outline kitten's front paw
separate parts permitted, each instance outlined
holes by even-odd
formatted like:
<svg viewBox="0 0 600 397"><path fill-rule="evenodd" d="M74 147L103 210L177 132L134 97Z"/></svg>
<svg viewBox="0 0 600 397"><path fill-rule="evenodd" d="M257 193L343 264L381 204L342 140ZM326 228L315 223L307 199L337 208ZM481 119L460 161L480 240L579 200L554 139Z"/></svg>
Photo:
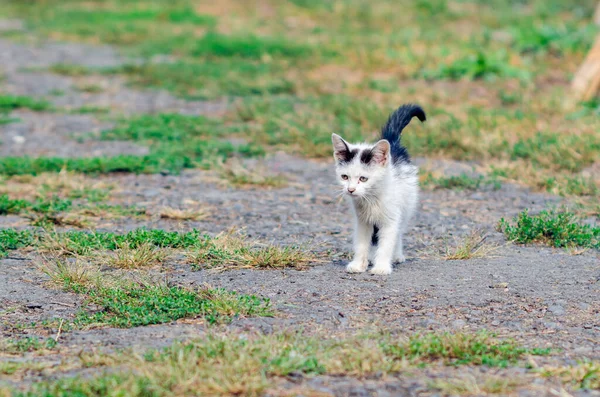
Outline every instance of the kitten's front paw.
<svg viewBox="0 0 600 397"><path fill-rule="evenodd" d="M395 257L394 262L397 263L402 263L406 261L406 259L404 255L399 255Z"/></svg>
<svg viewBox="0 0 600 397"><path fill-rule="evenodd" d="M348 264L346 268L346 271L350 273L361 273L366 271L368 264L368 262L362 262L354 260Z"/></svg>
<svg viewBox="0 0 600 397"><path fill-rule="evenodd" d="M388 275L392 273L392 268L391 264L385 265L380 265L376 264L370 271L371 274L380 275Z"/></svg>

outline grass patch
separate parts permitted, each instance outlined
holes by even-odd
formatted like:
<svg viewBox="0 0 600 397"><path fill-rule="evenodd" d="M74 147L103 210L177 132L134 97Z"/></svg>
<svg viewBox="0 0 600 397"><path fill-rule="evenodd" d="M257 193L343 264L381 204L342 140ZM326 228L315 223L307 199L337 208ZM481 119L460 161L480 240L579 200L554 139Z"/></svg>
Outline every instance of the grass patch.
<svg viewBox="0 0 600 397"><path fill-rule="evenodd" d="M295 82L284 75L284 70L280 65L269 63L259 63L251 60L239 59L210 59L203 62L192 60L178 61L170 63L158 63L154 62L135 65L127 65L106 70L105 73L126 75L134 86L141 87L152 87L164 89L172 92L176 95L188 99L211 99L223 96L250 96L274 94L292 94L296 92Z"/></svg>
<svg viewBox="0 0 600 397"><path fill-rule="evenodd" d="M35 111L43 111L50 110L53 108L49 102L25 96L20 96L6 95L0 94L0 113L7 114L12 110L23 109L23 108L28 109Z"/></svg>
<svg viewBox="0 0 600 397"><path fill-rule="evenodd" d="M135 279L126 273L107 274L101 272L94 266L59 260L51 260L44 263L42 269L53 281L65 290L85 295L89 304L101 309L92 311L82 310L76 316L73 325L78 328L109 326L124 328L166 323L183 318L201 317L210 323L224 322L239 316L271 316L272 314L269 301L255 296L243 295L219 289L202 288L194 289Z"/></svg>
<svg viewBox="0 0 600 397"><path fill-rule="evenodd" d="M482 175L476 176L472 176L464 173L456 176L451 176L447 177L443 176L439 177L434 177L432 173L426 173L424 177L421 178L423 185L437 189L469 190L474 191L484 187L489 187L494 190L497 190L501 188L501 184L497 179L491 178L486 178Z"/></svg>
<svg viewBox="0 0 600 397"><path fill-rule="evenodd" d="M76 256L97 257L99 251L114 251L111 261L116 267L137 267L132 264L140 266L147 260L152 264L158 264L164 257L166 248L183 250L194 268L260 268L275 269L288 268L302 269L318 259L315 255L299 247L286 247L261 243L247 240L230 232L211 237L196 230L189 232L171 232L160 230L137 229L124 234L117 234L109 232L95 232L69 231L60 233L34 232L27 230L0 229L0 248L5 256L11 250L29 247L35 247L38 251L59 256Z"/></svg>
<svg viewBox="0 0 600 397"><path fill-rule="evenodd" d="M574 366L564 367L549 367L541 369L541 374L546 377L557 377L564 383L576 389L596 390L600 390L600 363L591 361L587 361Z"/></svg>
<svg viewBox="0 0 600 397"><path fill-rule="evenodd" d="M171 322L183 318L202 317L211 324L230 320L235 317L258 316L272 316L267 300L253 296L243 295L219 289L205 289L195 290L178 287L154 286L137 287L132 285L128 288L75 288L73 291L87 295L90 302L103 308L102 312L90 313L80 313L75 320L75 324L80 327L107 325L122 328L126 328Z"/></svg>
<svg viewBox="0 0 600 397"><path fill-rule="evenodd" d="M212 239L207 239L199 246L195 247L187 254L188 260L194 269L207 268L225 269L230 268L242 269L247 268L270 269L280 269L285 268L304 269L312 262L317 260L315 256L298 247L283 247L275 245L266 245L255 242L249 242L230 232L231 233L223 233Z"/></svg>
<svg viewBox="0 0 600 397"><path fill-rule="evenodd" d="M163 207L159 212L159 217L165 219L177 220L182 221L196 221L204 219L210 214L207 211L203 210L185 209L181 209L169 207Z"/></svg>
<svg viewBox="0 0 600 397"><path fill-rule="evenodd" d="M469 55L458 59L448 64L444 64L435 69L425 69L418 73L416 77L421 77L430 80L437 80L441 79L458 80L465 78L471 80L480 79L491 80L499 78L517 78L526 81L530 79L529 73L525 70L512 65L509 62L506 54L492 54L480 52L474 55Z"/></svg>
<svg viewBox="0 0 600 397"><path fill-rule="evenodd" d="M250 167L235 159L233 159L222 165L222 166L219 170L219 176L225 180L231 185L239 188L252 187L275 188L280 188L287 185L287 180L281 175L274 175L270 174L266 167L257 166L255 167Z"/></svg>
<svg viewBox="0 0 600 397"><path fill-rule="evenodd" d="M9 175L36 175L46 172L59 172L63 170L87 174L118 172L149 173L168 172L178 172L186 168L209 167L217 161L236 155L251 156L259 155L264 152L260 147L250 144L235 145L225 139L232 132L229 128L218 122L206 118L171 114L144 116L123 122L115 129L102 132L100 138L107 140L117 139L135 141L149 146L151 154L144 156L125 155L112 157L70 158L51 158L5 157L0 160L0 174Z"/></svg>
<svg viewBox="0 0 600 397"><path fill-rule="evenodd" d="M113 252L103 254L99 252L100 261L112 267L128 269L135 269L158 266L162 264L168 257L168 251L164 248L156 248L155 246L148 244L142 244L137 247L133 248L126 246L119 248Z"/></svg>
<svg viewBox="0 0 600 397"><path fill-rule="evenodd" d="M119 366L120 370L109 372L94 378L68 378L34 386L30 394L58 395L67 390L83 396L101 394L110 391L117 394L121 392L138 396L151 394L157 396L178 394L229 395L259 395L277 384L275 380L292 374L307 376L321 375L363 377L378 373L383 375L397 372L410 366L433 362L456 365L489 363L494 364L515 363L527 355L546 355L548 350L523 348L510 341L500 341L483 334L474 335L456 334L426 334L403 338L386 334L374 334L333 338L325 336L316 337L300 334L279 334L263 336L208 335L201 340L175 344L165 350L149 352L145 355L125 354L86 358L89 364ZM464 361L453 359L456 357L465 357Z"/></svg>
<svg viewBox="0 0 600 397"><path fill-rule="evenodd" d="M192 55L197 56L230 57L236 57L252 59L260 59L266 56L290 58L301 58L314 55L312 48L304 44L299 44L280 38L259 37L251 34L247 35L227 36L217 33L209 32L196 42L195 48L192 51Z"/></svg>
<svg viewBox="0 0 600 397"><path fill-rule="evenodd" d="M441 379L430 382L429 386L440 391L446 395L456 396L463 395L477 395L498 394L507 395L514 391L519 387L529 383L531 379L507 377L506 375L487 375L480 377L466 375L457 378L449 379Z"/></svg>
<svg viewBox="0 0 600 397"><path fill-rule="evenodd" d="M446 245L445 250L441 257L447 260L463 260L488 257L499 248L497 245L486 242L487 235L479 231L474 231L457 241L455 246Z"/></svg>
<svg viewBox="0 0 600 397"><path fill-rule="evenodd" d="M521 244L534 243L541 243L556 247L571 247L600 248L600 228L578 223L576 217L573 213L565 212L543 211L536 215L529 215L528 211L523 211L511 222L501 219L498 227L506 236L510 240Z"/></svg>
<svg viewBox="0 0 600 397"><path fill-rule="evenodd" d="M41 340L37 337L24 337L26 338L14 339L9 339L0 344L0 352L4 353L13 354L22 354L28 352L33 352L41 350L51 350L55 348L57 344L56 340L52 338L48 338L44 340Z"/></svg>

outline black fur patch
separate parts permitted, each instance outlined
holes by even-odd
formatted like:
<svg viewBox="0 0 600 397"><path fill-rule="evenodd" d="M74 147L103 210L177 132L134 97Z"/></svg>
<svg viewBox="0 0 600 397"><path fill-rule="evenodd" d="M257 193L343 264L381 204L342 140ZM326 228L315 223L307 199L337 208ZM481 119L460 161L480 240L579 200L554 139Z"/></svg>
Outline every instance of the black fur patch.
<svg viewBox="0 0 600 397"><path fill-rule="evenodd" d="M364 164L369 164L371 161L373 157L373 153L371 149L367 149L363 150L360 157L360 161Z"/></svg>
<svg viewBox="0 0 600 397"><path fill-rule="evenodd" d="M371 239L371 243L374 247L375 246L378 244L378 239L379 239L378 235L379 229L376 225L374 225Z"/></svg>
<svg viewBox="0 0 600 397"><path fill-rule="evenodd" d="M338 152L339 158L338 158L339 163L350 163L355 157L358 153L359 151L358 149L355 149L351 150L347 150L343 152Z"/></svg>

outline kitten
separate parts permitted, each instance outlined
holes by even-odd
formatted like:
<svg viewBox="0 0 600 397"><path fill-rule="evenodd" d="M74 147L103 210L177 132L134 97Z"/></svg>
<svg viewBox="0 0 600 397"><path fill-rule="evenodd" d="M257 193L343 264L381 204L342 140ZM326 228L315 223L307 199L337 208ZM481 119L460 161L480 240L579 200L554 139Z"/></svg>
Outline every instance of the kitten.
<svg viewBox="0 0 600 397"><path fill-rule="evenodd" d="M418 201L418 168L411 163L407 150L400 144L400 136L404 127L416 116L422 122L427 119L422 107L410 104L399 107L389 118L382 130L381 139L374 145L362 143L358 144L351 144L345 141L337 134L332 134L332 139L336 164L336 173L342 186L343 194L350 198L355 215L354 258L347 266L347 272L365 272L368 266L371 247L375 252L372 260L373 266L370 273L385 275L392 273L392 262L404 262L402 235L415 212Z"/></svg>

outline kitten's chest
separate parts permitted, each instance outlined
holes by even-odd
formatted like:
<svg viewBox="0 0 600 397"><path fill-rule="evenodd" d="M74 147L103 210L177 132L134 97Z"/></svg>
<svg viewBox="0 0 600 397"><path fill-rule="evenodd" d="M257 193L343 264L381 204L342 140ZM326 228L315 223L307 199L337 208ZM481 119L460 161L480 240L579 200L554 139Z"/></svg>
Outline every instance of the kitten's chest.
<svg viewBox="0 0 600 397"><path fill-rule="evenodd" d="M363 200L354 202L354 207L357 217L363 222L370 224L382 224L391 218L391 210L383 201L377 200L368 201L366 200Z"/></svg>

